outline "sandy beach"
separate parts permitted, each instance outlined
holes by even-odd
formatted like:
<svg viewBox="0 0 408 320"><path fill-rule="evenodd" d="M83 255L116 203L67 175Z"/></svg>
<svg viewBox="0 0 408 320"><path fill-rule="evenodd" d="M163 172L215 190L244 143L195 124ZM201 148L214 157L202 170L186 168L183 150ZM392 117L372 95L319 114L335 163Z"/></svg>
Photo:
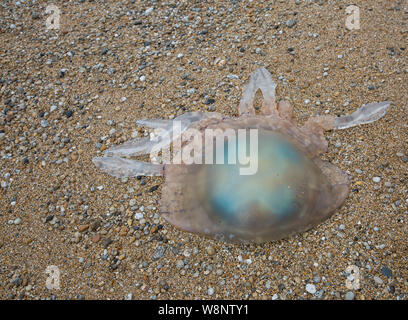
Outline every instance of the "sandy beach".
<svg viewBox="0 0 408 320"><path fill-rule="evenodd" d="M405 0L353 1L353 11L348 11L349 1L282 0L278 1L136 1L55 1L56 9L47 13L48 1L19 0L0 3L0 299L17 299L333 299L362 300L381 299L406 300L408 296L408 4ZM325 114L337 116L351 113L364 104L381 101L393 101L388 114L376 122L344 130L333 130L326 133L330 149L323 157L350 174L350 193L343 206L329 219L309 231L283 240L261 244L233 244L212 240L178 230L160 216L159 209L163 180L160 176L119 179L102 172L91 161L109 147L148 133L134 123L138 119L170 119L189 111L213 111L236 118L243 88L258 67L265 67L277 83L277 98L291 101L297 121L302 124L311 116ZM347 17L359 13L359 25Z"/></svg>

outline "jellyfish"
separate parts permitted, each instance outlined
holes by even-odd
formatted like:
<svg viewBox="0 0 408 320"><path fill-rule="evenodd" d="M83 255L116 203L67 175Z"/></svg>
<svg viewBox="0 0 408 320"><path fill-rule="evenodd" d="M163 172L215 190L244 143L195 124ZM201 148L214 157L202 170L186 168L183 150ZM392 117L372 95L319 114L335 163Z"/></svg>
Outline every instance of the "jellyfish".
<svg viewBox="0 0 408 320"><path fill-rule="evenodd" d="M146 137L134 139L106 150L104 156L93 158L93 163L103 171L116 177L161 176L165 177L160 204L160 213L163 218L178 229L223 241L259 243L283 239L308 230L328 219L343 204L349 193L349 176L335 165L319 157L328 150L328 143L324 136L324 131L344 129L373 122L384 116L391 103L387 101L364 105L351 114L338 117L323 115L312 117L300 127L295 120L290 103L286 101L275 102L276 84L267 70L261 67L252 74L238 107L239 117L228 117L216 112L188 112L170 120L161 119L137 120L136 124L153 129L156 134ZM264 97L259 112L254 109L254 98L258 88ZM151 162L138 161L130 157L151 154ZM159 150L166 155L166 161L156 161ZM172 147L174 157L167 157Z"/></svg>

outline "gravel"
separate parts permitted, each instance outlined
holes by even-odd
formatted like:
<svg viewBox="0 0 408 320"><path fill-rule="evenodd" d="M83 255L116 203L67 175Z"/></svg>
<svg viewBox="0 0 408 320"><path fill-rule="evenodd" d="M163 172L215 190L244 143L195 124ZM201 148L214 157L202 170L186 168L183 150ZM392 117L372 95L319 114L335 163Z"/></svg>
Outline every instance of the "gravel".
<svg viewBox="0 0 408 320"><path fill-rule="evenodd" d="M402 5L368 0L359 6L363 18L359 31L345 28L346 8L333 1L255 1L242 3L238 1L194 2L120 1L64 1L59 30L46 30L45 1L2 2L0 21L0 195L0 298L7 299L341 299L407 299L408 275L406 265L408 199L407 195L408 83L405 15L408 9ZM178 230L165 221L160 214L162 177L119 179L106 175L93 165L92 158L112 146L149 133L135 125L135 119L171 119L190 111L216 111L227 117L235 116L244 85L253 71L260 66L267 67L277 84L278 97L289 100L294 106L295 119L303 123L312 115L333 115L350 114L363 103L387 100L394 101L390 111L383 119L357 128L327 132L328 152L325 157L350 175L350 194L343 206L330 218L311 230L280 241L257 245L223 243ZM52 265L60 269L61 290L47 290L45 270ZM357 266L361 282L359 290L347 288L344 270L351 265Z"/></svg>
<svg viewBox="0 0 408 320"><path fill-rule="evenodd" d="M312 284L307 284L306 287L306 291L311 294L315 294L317 290L316 291L316 286Z"/></svg>

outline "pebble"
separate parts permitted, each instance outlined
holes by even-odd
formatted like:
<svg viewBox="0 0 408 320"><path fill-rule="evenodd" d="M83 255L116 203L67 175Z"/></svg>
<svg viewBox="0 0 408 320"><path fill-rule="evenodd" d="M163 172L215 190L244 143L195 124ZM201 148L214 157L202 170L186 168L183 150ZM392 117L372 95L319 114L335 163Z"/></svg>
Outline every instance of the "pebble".
<svg viewBox="0 0 408 320"><path fill-rule="evenodd" d="M93 235L91 239L92 241L92 242L96 243L100 241L101 237L99 234L95 234L97 235Z"/></svg>
<svg viewBox="0 0 408 320"><path fill-rule="evenodd" d="M139 212L137 213L135 213L134 217L136 220L140 220L144 218L144 214Z"/></svg>
<svg viewBox="0 0 408 320"><path fill-rule="evenodd" d="M109 75L113 75L116 71L116 69L114 68L109 68L107 71L107 72Z"/></svg>
<svg viewBox="0 0 408 320"><path fill-rule="evenodd" d="M144 13L145 16L147 16L151 13L152 13L154 9L155 8L151 7L147 9L146 9Z"/></svg>
<svg viewBox="0 0 408 320"><path fill-rule="evenodd" d="M322 290L324 289L320 290L315 293L315 297L318 297L316 298L321 299L322 298L324 294L324 290Z"/></svg>
<svg viewBox="0 0 408 320"><path fill-rule="evenodd" d="M183 260L177 260L176 265L177 268L180 269L184 267L184 263Z"/></svg>
<svg viewBox="0 0 408 320"><path fill-rule="evenodd" d="M354 294L354 293L350 291L348 292L347 292L345 296L345 300L354 300L355 295Z"/></svg>
<svg viewBox="0 0 408 320"><path fill-rule="evenodd" d="M68 110L64 112L64 113L67 118L69 118L73 115L73 111L72 110Z"/></svg>
<svg viewBox="0 0 408 320"><path fill-rule="evenodd" d="M383 281L380 277L376 276L373 277L375 278L373 278L376 283L378 284L382 284L383 282Z"/></svg>
<svg viewBox="0 0 408 320"><path fill-rule="evenodd" d="M215 249L211 246L210 246L206 248L207 254L210 255L210 256L215 254Z"/></svg>
<svg viewBox="0 0 408 320"><path fill-rule="evenodd" d="M373 177L372 181L373 179L373 182L378 183L382 180L381 179L380 177Z"/></svg>
<svg viewBox="0 0 408 320"><path fill-rule="evenodd" d="M290 28L296 25L297 22L296 19L289 19L291 20L287 20L285 24L286 24L286 26L290 27Z"/></svg>
<svg viewBox="0 0 408 320"><path fill-rule="evenodd" d="M392 270L387 267L383 267L381 270L381 273L385 276L389 278L392 277Z"/></svg>
<svg viewBox="0 0 408 320"><path fill-rule="evenodd" d="M157 260L163 257L166 251L166 247L164 247L160 246L156 248L154 252L152 258L154 259L152 260Z"/></svg>
<svg viewBox="0 0 408 320"><path fill-rule="evenodd" d="M311 294L315 294L317 290L316 289L315 285L311 284L307 284L306 287L306 291Z"/></svg>
<svg viewBox="0 0 408 320"><path fill-rule="evenodd" d="M209 287L208 290L208 295L212 296L214 293L214 289L211 287Z"/></svg>
<svg viewBox="0 0 408 320"><path fill-rule="evenodd" d="M82 226L79 226L78 230L80 231L78 232L83 232L87 230L89 227L89 225L81 225Z"/></svg>

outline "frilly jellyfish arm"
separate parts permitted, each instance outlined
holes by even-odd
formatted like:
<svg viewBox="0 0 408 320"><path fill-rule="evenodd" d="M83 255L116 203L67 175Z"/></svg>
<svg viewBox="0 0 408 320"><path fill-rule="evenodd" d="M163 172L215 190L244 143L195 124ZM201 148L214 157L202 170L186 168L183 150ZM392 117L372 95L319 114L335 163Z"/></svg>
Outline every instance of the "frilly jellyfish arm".
<svg viewBox="0 0 408 320"><path fill-rule="evenodd" d="M318 116L310 118L305 124L303 128L307 128L310 130L317 131L322 134L323 131L334 129L345 129L359 125L373 122L381 118L386 114L391 102L385 101L383 102L375 103L364 105L356 110L355 112L350 115L342 116L336 118L332 116Z"/></svg>
<svg viewBox="0 0 408 320"><path fill-rule="evenodd" d="M130 140L118 146L111 147L111 148L104 151L104 155L121 156L133 156L145 154L149 153L157 143L157 141L151 141L149 136L148 137L140 138Z"/></svg>
<svg viewBox="0 0 408 320"><path fill-rule="evenodd" d="M264 115L270 115L272 114L277 115L277 111L276 107L275 96L276 83L272 79L272 77L268 70L262 67L254 72L251 76L250 82L246 87L243 93L243 96L240 102L239 109L239 114L242 115L244 114L255 115L255 110L253 104L256 91L260 89L264 97L264 101L262 106L261 111Z"/></svg>
<svg viewBox="0 0 408 320"><path fill-rule="evenodd" d="M327 151L327 141L324 136L324 131L335 129L344 129L359 125L373 122L379 119L385 115L389 106L390 106L391 102L384 102L374 103L362 106L350 115L337 117L326 115L313 117L308 120L301 129L308 137L306 145L310 153L316 155Z"/></svg>
<svg viewBox="0 0 408 320"><path fill-rule="evenodd" d="M154 138L147 137L132 139L118 146L116 146L104 151L104 155L119 156L134 156L151 153L154 148L163 148L167 146L176 139L188 128L194 123L209 118L221 118L221 114L215 113L193 112L189 112L175 118L174 120L152 119L139 120L135 121L137 125L143 126L155 129L156 137ZM179 120L180 128L180 132L176 133L174 131L174 124Z"/></svg>
<svg viewBox="0 0 408 320"><path fill-rule="evenodd" d="M159 164L155 164L117 157L94 157L92 160L95 165L101 170L111 175L119 178L141 176L163 176L163 165Z"/></svg>
<svg viewBox="0 0 408 320"><path fill-rule="evenodd" d="M375 121L381 118L386 114L391 102L385 101L383 102L375 103L364 105L358 109L353 113L351 115L343 116L336 118L334 124L334 129L346 129L358 125L370 123Z"/></svg>
<svg viewBox="0 0 408 320"><path fill-rule="evenodd" d="M95 165L103 171L113 176L118 177L151 176L163 176L163 165L144 162L118 157L121 156L134 156L148 154L155 152L168 146L184 132L194 123L207 119L222 119L221 115L217 113L190 112L177 117L173 120L151 119L153 120L136 120L137 124L155 129L156 137L146 137L134 139L126 142L121 145L112 147L103 153L109 157L96 157L92 160ZM174 124L179 120L179 132L174 132Z"/></svg>

